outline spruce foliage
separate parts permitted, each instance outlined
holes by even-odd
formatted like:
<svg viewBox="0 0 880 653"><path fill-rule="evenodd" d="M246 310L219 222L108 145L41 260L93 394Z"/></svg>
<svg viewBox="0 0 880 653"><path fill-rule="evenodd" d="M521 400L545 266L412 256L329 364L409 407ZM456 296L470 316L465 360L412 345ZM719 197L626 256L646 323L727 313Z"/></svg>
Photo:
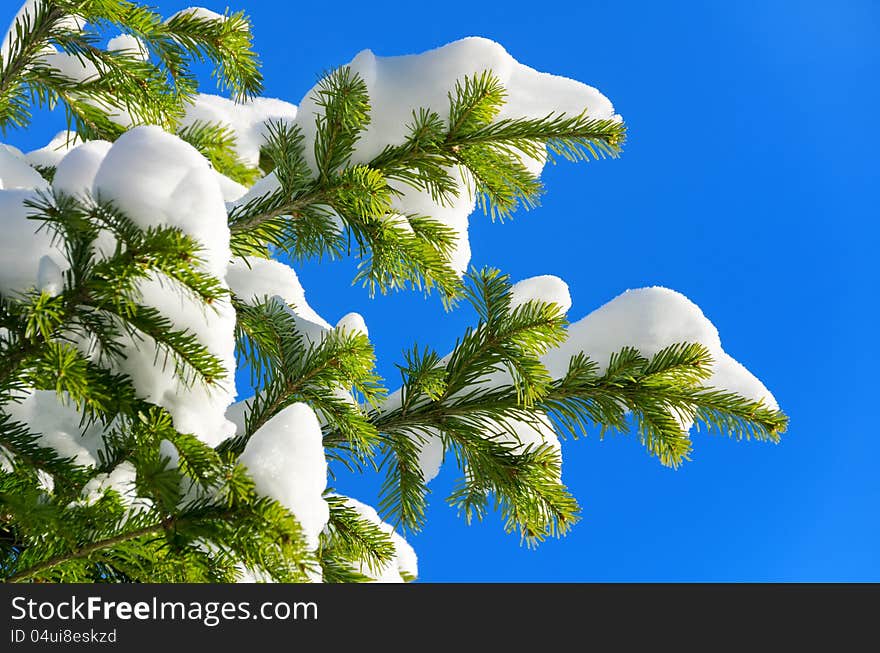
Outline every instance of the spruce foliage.
<svg viewBox="0 0 880 653"><path fill-rule="evenodd" d="M228 214L233 257L286 254L293 258L356 256L360 263L357 279L372 293L409 287L437 292L448 307L466 302L477 317L446 356L419 345L404 353L398 402L389 399L367 335L336 329L317 341L305 337L291 313L277 298L249 303L203 270L200 243L174 227L141 228L108 201L46 191L30 202L35 228L48 231L62 248L69 266L58 294L35 290L0 298L0 576L9 582L230 582L247 570L268 581L303 581L319 573L328 582L364 581L395 556L392 537L329 490L330 518L317 550L310 550L295 516L275 500L260 495L238 458L255 432L286 407L304 401L320 415L327 458L355 469L379 468L385 477L378 511L402 533L425 525L428 490L418 455L436 437L462 477L447 501L471 521L494 509L529 544L566 533L579 519L579 506L562 481L559 451L548 444L522 444L516 428L552 426L561 436L633 430L650 455L673 468L687 460L692 444L682 422L734 437L776 441L785 429L786 416L757 402L706 386L713 360L703 345L679 342L650 357L626 347L604 362L576 354L562 378L551 377L541 357L566 339L566 316L557 304L534 301L513 305L509 278L495 269L473 270L462 279L449 264L455 233L430 215L398 215L392 204L403 186L427 192L440 203L472 190L488 217L501 219L538 203L544 188L522 161L547 155L571 161L618 156L626 134L622 122L554 113L539 119L497 119L507 91L491 71L462 79L450 92L446 113L414 111L404 143L387 146L369 162L352 162L353 151L372 115L367 85L346 66L329 73L317 89L317 135L309 155L300 129L283 122L271 124L258 169L241 162L228 126L201 122L180 128L183 111L198 89L192 64L209 62L220 85L240 100L258 94L262 83L246 16L229 13L222 22L187 12L165 20L151 9L127 0L42 0L16 24L7 54L0 62L0 126L6 131L27 127L35 108L61 106L80 138L114 140L133 124L157 124L195 146L220 173L247 185L270 173L278 183ZM208 310L227 297L235 308L238 365L248 368L255 391L241 433L213 448L174 427L167 411L139 397L130 378L113 370L131 340L157 343L156 365L170 366L186 384L210 387L225 380L224 366L191 332L175 329L167 316L141 302L137 283L158 274ZM103 445L97 466L60 455L9 413L24 391L50 390L79 410L83 433L98 433ZM152 55L147 60L98 46L108 27L139 38ZM49 47L74 55L97 73L85 80L68 77L45 57ZM120 496L107 479L123 472L134 477L137 498ZM97 257L99 236L112 233L115 251ZM463 169L473 188L461 189L452 173ZM166 441L178 452L172 462Z"/></svg>

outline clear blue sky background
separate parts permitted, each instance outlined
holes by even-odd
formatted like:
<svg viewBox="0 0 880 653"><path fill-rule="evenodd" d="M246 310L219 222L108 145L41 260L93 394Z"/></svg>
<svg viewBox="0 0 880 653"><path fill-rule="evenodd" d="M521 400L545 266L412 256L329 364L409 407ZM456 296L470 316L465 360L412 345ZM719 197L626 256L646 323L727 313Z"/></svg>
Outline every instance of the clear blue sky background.
<svg viewBox="0 0 880 653"><path fill-rule="evenodd" d="M450 468L433 483L428 528L410 540L419 553L423 581L880 581L880 481L876 470L880 447L873 411L877 409L877 225L880 5L870 0L763 2L406 3L371 2L301 3L243 0L232 7L250 12L266 78L266 94L297 103L322 70L345 63L364 47L384 56L420 52L472 34L496 39L517 59L538 69L586 81L608 94L629 125L629 140L622 159L581 165L561 164L545 171L548 193L541 207L501 226L478 214L472 217L473 264L499 266L515 279L551 272L569 281L574 302L570 317L576 320L628 288L662 284L690 296L719 329L725 349L763 379L792 419L781 445L741 443L697 433L693 461L676 471L663 468L630 436L565 442L564 478L583 505L583 519L569 536L529 551L503 532L497 517L468 528L443 501L455 478ZM362 288L349 286L354 265L342 263L303 266L299 271L311 305L332 322L351 309L364 314L379 356L381 371L394 383L401 351L417 339L445 353L474 315L465 310L444 314L438 298L404 293L369 301ZM337 488L373 503L379 479L339 475ZM45 124L7 137L23 148L41 146L55 129ZM165 0L156 3L169 14L189 3ZM207 1L202 4L221 12L227 3Z"/></svg>

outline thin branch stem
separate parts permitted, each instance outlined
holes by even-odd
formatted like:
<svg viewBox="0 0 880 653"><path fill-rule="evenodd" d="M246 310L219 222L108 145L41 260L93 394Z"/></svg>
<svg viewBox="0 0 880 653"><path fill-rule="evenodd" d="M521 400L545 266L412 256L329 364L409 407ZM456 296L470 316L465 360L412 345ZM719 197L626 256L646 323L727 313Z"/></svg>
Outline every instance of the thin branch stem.
<svg viewBox="0 0 880 653"><path fill-rule="evenodd" d="M41 572L61 564L74 560L87 557L92 554L103 549L147 535L160 532L174 524L173 519L148 526L132 531L94 542L70 552L50 558L39 563L30 568L14 574L7 578L5 582L13 583L25 581Z"/></svg>

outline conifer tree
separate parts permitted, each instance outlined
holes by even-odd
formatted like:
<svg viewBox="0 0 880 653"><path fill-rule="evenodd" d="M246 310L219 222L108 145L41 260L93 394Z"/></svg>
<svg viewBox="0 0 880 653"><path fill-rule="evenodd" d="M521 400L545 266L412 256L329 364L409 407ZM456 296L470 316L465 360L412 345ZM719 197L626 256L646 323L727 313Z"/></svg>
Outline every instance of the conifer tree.
<svg viewBox="0 0 880 653"><path fill-rule="evenodd" d="M788 421L761 384L721 349L717 334L697 308L677 293L652 289L627 294L580 321L569 325L567 290L559 279L544 277L514 283L498 269L467 270L466 230L449 215L467 215L475 204L493 220L536 205L543 190L539 176L544 161L616 158L621 151L626 126L600 93L570 80L548 82L489 42L473 39L433 53L434 58L476 52L512 70L466 71L419 106L396 107L391 80L374 71L383 65L368 53L324 76L298 107L259 98L262 82L246 16L189 8L169 18L129 0L28 0L0 47L0 128L11 137L41 108L63 108L69 128L47 148L25 155L7 146L0 154L0 221L3 225L0 272L0 576L9 582L172 582L413 580L416 559L403 537L425 525L428 485L443 460L462 474L448 502L471 521L494 509L529 545L568 532L579 519L579 506L562 481L559 438L631 430L661 464L676 467L689 458L692 430L701 427L734 437L777 441ZM332 327L310 309L288 261L357 256L358 277L369 294L418 289L438 297L438 313L471 305L477 317L447 354L418 345L402 355L400 389L378 377L367 329L355 315ZM375 508L327 489L327 464L380 470L386 478ZM209 63L229 99L199 95L194 64ZM661 337L637 333L638 318L671 314L688 329L660 324ZM250 372L252 397L233 404L235 366ZM393 70L414 70L431 62L409 58ZM573 101L544 109L577 85ZM532 83L531 109L521 87Z"/></svg>

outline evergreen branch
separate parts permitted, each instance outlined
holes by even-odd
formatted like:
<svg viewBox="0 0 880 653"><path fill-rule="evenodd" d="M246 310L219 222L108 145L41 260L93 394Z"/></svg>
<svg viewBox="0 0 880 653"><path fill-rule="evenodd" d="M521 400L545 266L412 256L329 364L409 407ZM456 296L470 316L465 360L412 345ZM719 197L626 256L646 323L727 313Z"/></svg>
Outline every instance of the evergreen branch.
<svg viewBox="0 0 880 653"><path fill-rule="evenodd" d="M627 431L626 413L632 413L641 441L663 464L676 466L687 458L691 445L686 429L694 419L737 438L750 437L774 441L785 427L786 417L758 402L701 385L711 376L712 360L707 349L700 344L673 344L648 359L630 347L612 355L602 375L597 364L581 354L573 357L565 377L553 380L537 358L564 339L564 317L533 301L512 308L509 282L495 271L483 271L468 287L468 297L480 316L479 325L468 329L451 354L442 360L430 350L410 352L402 369L403 383L398 407L372 413L371 420L383 437L385 479L380 507L395 523L415 530L423 524L426 489L417 456L426 437L441 437L445 450L453 450L466 477L450 499L469 519L481 518L492 496L511 528L520 528L526 538L538 540L545 534L564 531L576 515L576 507L555 478L535 468L532 473L517 434L518 422L540 431L546 413L575 436L593 425ZM553 469L551 450L538 456L541 469ZM519 487L520 477L537 485ZM524 379L531 391L521 389Z"/></svg>
<svg viewBox="0 0 880 653"><path fill-rule="evenodd" d="M507 96L498 79L489 72L460 80L450 97L449 118L445 123L439 115L424 108L414 112L405 143L387 147L367 164L350 163L359 136L369 123L369 102L365 83L346 66L328 75L319 85L314 101L325 111L318 115L314 150L317 172L309 171L301 148L302 136L297 130L275 130L263 170L275 170L278 188L233 210L230 220L233 250L238 256L256 253L265 241L297 255L340 254L340 236L322 207L330 207L356 241L361 262L357 279L373 290L383 292L412 283L417 287L437 285L446 301L454 299L462 288L448 265L456 235L428 216L420 217L420 228L391 209L391 200L402 193L388 184L391 180L428 193L442 205L462 193L476 193L486 214L504 218L521 205L534 206L544 188L525 166L523 158L545 158L547 150L571 160L583 160L588 156L617 155L626 130L620 121L551 114L541 119L506 119L494 122ZM455 168L464 169L465 186L461 188L450 172ZM269 159L289 160L287 174ZM306 231L314 240L301 244Z"/></svg>
<svg viewBox="0 0 880 653"><path fill-rule="evenodd" d="M236 149L236 137L230 127L217 123L211 123L203 121L197 121L177 131L177 135L183 140L192 145L210 161L214 169L238 183L248 186L252 185L260 176L260 170L249 166L239 158Z"/></svg>
<svg viewBox="0 0 880 653"><path fill-rule="evenodd" d="M427 517L427 496L429 492L418 458L421 448L427 441L418 429L399 428L395 430L388 429L384 434L383 449L386 456L379 465L379 469L385 469L385 478L381 487L379 508L380 514L388 516L393 519L393 527L418 531L424 527Z"/></svg>
<svg viewBox="0 0 880 653"><path fill-rule="evenodd" d="M687 458L691 442L682 424L703 423L709 430L725 433L738 439L751 438L775 442L786 429L788 419L781 411L769 408L764 403L721 390L703 387L702 383L711 375L712 360L707 349L700 344L676 344L662 350L649 360L630 348L613 355L604 375L597 375L598 366L582 355L572 357L566 376L554 382L541 405L563 423L569 432L584 433L589 425L601 425L603 433L609 427L626 433L625 409L632 412L641 439L652 455L656 455L664 465L676 467Z"/></svg>
<svg viewBox="0 0 880 653"><path fill-rule="evenodd" d="M195 336L186 330L174 329L171 321L159 311L151 307L132 305L123 311L121 307L105 298L97 301L84 301L82 305L101 311L116 318L131 338L137 342L143 342L146 335L157 346L157 353L164 353L164 361L159 364L164 368L170 358L173 363L176 376L185 384L189 384L198 379L210 386L221 382L227 375L225 367Z"/></svg>
<svg viewBox="0 0 880 653"><path fill-rule="evenodd" d="M360 133L369 123L370 105L365 82L348 67L344 66L333 71L319 82L314 101L324 111L316 117L317 128L314 146L314 153L318 175L322 181L327 183L337 170L348 162Z"/></svg>
<svg viewBox="0 0 880 653"><path fill-rule="evenodd" d="M331 550L323 551L320 561L322 572L322 582L330 584L353 583L367 583L372 581L373 579L353 569L349 561L343 558L334 557Z"/></svg>
<svg viewBox="0 0 880 653"><path fill-rule="evenodd" d="M418 462L418 454L427 437L440 437L457 452L464 470L483 463L492 474L499 468L519 464L518 443L493 442L494 434L512 431L507 419L535 420L535 404L546 392L551 379L537 357L564 339L565 318L557 305L528 302L514 308L511 304L511 288L508 278L495 270L485 270L472 276L466 294L480 316L480 324L467 330L447 359L440 360L434 353L415 350L407 356L400 407L374 416L376 428L386 436L384 444L386 479L382 489L380 506L384 514L405 528L419 529L423 524L427 489ZM538 518L515 504L524 497L523 490L515 490L515 478L506 488L501 481L485 492L474 492L475 484L469 483L453 501L460 501L467 515L475 515L476 497L498 492L507 515L536 517L523 529L537 537L547 529L555 530L559 514L566 520L573 521L575 513L557 489L545 488L548 496L559 502L558 508L540 514L551 521L539 525ZM503 372L510 373L510 384L500 381L504 390L493 389L491 378Z"/></svg>
<svg viewBox="0 0 880 653"><path fill-rule="evenodd" d="M241 452L250 437L283 408L299 401L309 403L339 435L339 440L324 445L337 449L346 448L362 461L368 457L377 439L376 433L359 406L347 392L351 387L370 404L375 404L383 391L374 372L374 353L367 337L363 334L330 330L316 343L307 342L300 332L296 317L288 308L271 299L251 306L235 299L238 314L237 331L237 354L248 362L260 389L251 401L246 420L245 433L223 445L224 451Z"/></svg>
<svg viewBox="0 0 880 653"><path fill-rule="evenodd" d="M5 413L0 412L0 445L14 455L18 464L23 464L43 471L73 484L84 477L85 471L73 463L73 458L64 458L58 455L53 449L40 446L38 438L26 425L13 421L11 417Z"/></svg>
<svg viewBox="0 0 880 653"><path fill-rule="evenodd" d="M453 139L459 135L464 136L489 124L494 120L506 100L507 92L500 80L488 69L478 75L468 76L456 82L455 90L449 93L448 139Z"/></svg>
<svg viewBox="0 0 880 653"><path fill-rule="evenodd" d="M26 102L25 85L22 78L29 66L33 64L49 43L51 37L58 29L65 17L64 11L59 7L43 1L35 4L31 12L17 19L10 32L11 41L6 60L0 59L0 127L5 131L9 125L20 126L26 125L30 117Z"/></svg>
<svg viewBox="0 0 880 653"><path fill-rule="evenodd" d="M541 119L508 119L486 124L464 136L449 138L448 143L452 146L469 146L488 144L508 152L515 150L531 158L544 158L544 147L570 161L579 161L606 156L617 156L625 139L626 129L625 124L615 119L592 119L585 113L575 116L552 113Z"/></svg>
<svg viewBox="0 0 880 653"><path fill-rule="evenodd" d="M162 532L174 524L174 519L154 524L132 531L96 541L69 552L43 561L29 568L13 574L2 581L12 583L22 582L40 574L40 573L76 559L85 558L97 552L134 539Z"/></svg>
<svg viewBox="0 0 880 653"><path fill-rule="evenodd" d="M395 557L395 548L390 536L376 524L361 517L355 509L347 505L345 497L330 494L326 496L330 511L330 516L323 540L321 558L329 557L334 561L346 561L363 565L371 573L377 573Z"/></svg>
<svg viewBox="0 0 880 653"><path fill-rule="evenodd" d="M305 401L313 405L326 416L332 419L347 437L346 441L366 456L375 440L375 434L365 420L359 419L360 415L356 407L344 401L333 401L332 393L352 384L373 402L381 390L370 371L372 367L372 348L363 349L362 336L358 335L351 338L341 338L335 334L330 334L320 345L311 347L306 352L300 365L285 367L283 374L273 378L254 398L248 416L244 438L248 438L283 408L298 401ZM364 360L365 352L371 358ZM362 367L368 359L367 368Z"/></svg>
<svg viewBox="0 0 880 653"><path fill-rule="evenodd" d="M561 464L559 452L548 444L530 447L523 451L518 443L505 444L498 440L484 437L470 446L459 446L459 454L466 463L468 472L447 500L460 509L469 524L474 519L482 519L489 501L501 512L507 533L518 529L526 543L533 546L549 536L562 536L578 519L579 508L576 502L559 479Z"/></svg>
<svg viewBox="0 0 880 653"><path fill-rule="evenodd" d="M206 62L214 65L214 74L220 86L231 89L239 100L260 92L262 82L257 58L251 48L250 24L242 13L227 15L218 20L201 16L193 12L181 12L166 22L152 9L124 0L42 0L16 21L6 62L0 60L0 128L26 126L30 118L30 104L53 106L60 101L71 124L84 139L117 137L124 129L119 123L157 124L172 128L196 92L196 82L192 70L193 63ZM101 36L112 28L134 36L156 57L145 61L129 52L108 52L97 46ZM70 78L53 61L63 56L83 69L84 78ZM74 29L69 28L71 16L78 21Z"/></svg>
<svg viewBox="0 0 880 653"><path fill-rule="evenodd" d="M262 90L262 77L259 71L259 59L251 48L252 36L249 21L243 12L227 14L220 20L201 17L192 12L183 11L177 14L166 22L167 34L183 46L188 53L198 61L214 63L215 67L213 75L221 85L232 90L236 98L240 100L255 96Z"/></svg>
<svg viewBox="0 0 880 653"><path fill-rule="evenodd" d="M474 189L479 205L485 214L502 219L512 214L521 204L528 209L537 207L539 197L543 191L543 186L537 178L530 173L522 162L495 147L478 145L458 146L455 159L470 172L475 184Z"/></svg>
<svg viewBox="0 0 880 653"><path fill-rule="evenodd" d="M68 196L48 197L44 195L26 203L34 211L32 217L62 240L70 267L63 291L56 297L47 297L40 293L32 293L16 304L16 312L24 315L26 324L17 333L19 346L5 371L0 373L0 387L45 343L63 337L64 330L73 326L85 327L98 325L94 313L100 313L110 329L96 334L99 338L108 334L124 332L139 342L145 335L155 340L158 350L174 361L176 373L186 382L190 372L210 385L222 379L227 374L222 364L190 332L174 329L170 319L154 308L141 305L136 282L157 273L170 279L208 305L228 294L218 280L200 271L199 244L175 228L154 227L143 231L108 204L90 206ZM94 261L94 241L101 229L109 229L126 248L118 247L112 256ZM122 353L118 345L109 352Z"/></svg>

